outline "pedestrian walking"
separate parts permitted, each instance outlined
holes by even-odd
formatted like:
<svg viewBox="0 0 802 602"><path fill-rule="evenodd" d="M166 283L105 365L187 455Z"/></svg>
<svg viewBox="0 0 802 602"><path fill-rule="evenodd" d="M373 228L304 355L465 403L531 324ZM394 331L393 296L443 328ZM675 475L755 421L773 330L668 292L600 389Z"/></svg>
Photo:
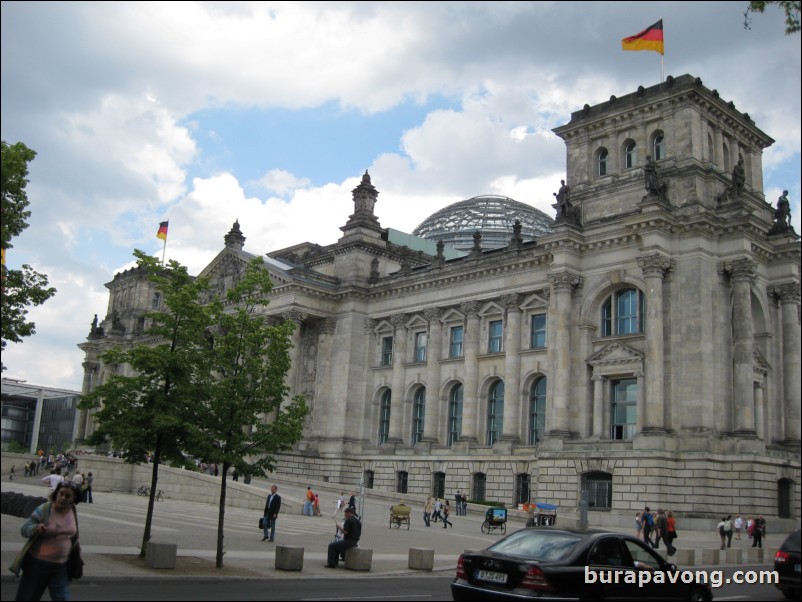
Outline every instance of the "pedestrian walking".
<svg viewBox="0 0 802 602"><path fill-rule="evenodd" d="M762 548L762 540L765 535L766 531L766 520L760 515L754 520L753 529L753 542L752 547Z"/></svg>
<svg viewBox="0 0 802 602"><path fill-rule="evenodd" d="M743 526L743 520L739 514L737 514L735 519L733 525L735 529L736 539L741 541L741 533Z"/></svg>
<svg viewBox="0 0 802 602"><path fill-rule="evenodd" d="M424 522L427 527L431 527L432 502L431 497L427 497L427 499L425 503L423 512Z"/></svg>
<svg viewBox="0 0 802 602"><path fill-rule="evenodd" d="M447 499L442 509L442 514L443 528L447 528L450 525L453 529L453 525L448 519L451 510L450 503Z"/></svg>

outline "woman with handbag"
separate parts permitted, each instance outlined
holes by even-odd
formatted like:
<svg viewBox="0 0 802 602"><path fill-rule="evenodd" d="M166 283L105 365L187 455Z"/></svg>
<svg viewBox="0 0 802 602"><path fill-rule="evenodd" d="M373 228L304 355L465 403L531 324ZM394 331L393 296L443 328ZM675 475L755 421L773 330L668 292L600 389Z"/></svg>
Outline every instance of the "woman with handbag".
<svg viewBox="0 0 802 602"><path fill-rule="evenodd" d="M80 553L78 541L78 521L75 506L82 499L80 487L73 482L63 481L56 488L51 497L51 501L37 507L22 527L21 532L28 540L10 569L18 576L21 569L22 576L16 595L16 601L31 600L36 601L40 600L46 587L53 601L70 600L69 580L75 575L68 574L68 561Z"/></svg>

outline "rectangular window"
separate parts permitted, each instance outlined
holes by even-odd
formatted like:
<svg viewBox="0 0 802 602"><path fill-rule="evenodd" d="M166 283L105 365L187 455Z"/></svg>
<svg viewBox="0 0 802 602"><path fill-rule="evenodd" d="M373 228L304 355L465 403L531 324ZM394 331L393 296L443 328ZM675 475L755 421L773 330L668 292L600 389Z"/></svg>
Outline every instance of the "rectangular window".
<svg viewBox="0 0 802 602"><path fill-rule="evenodd" d="M427 333L425 332L415 333L415 362L426 362L427 338Z"/></svg>
<svg viewBox="0 0 802 602"><path fill-rule="evenodd" d="M545 348L547 343L546 330L546 313L543 314L535 314L531 316L531 341L530 348Z"/></svg>
<svg viewBox="0 0 802 602"><path fill-rule="evenodd" d="M497 353L501 352L502 348L503 324L501 320L491 321L489 325L488 353Z"/></svg>
<svg viewBox="0 0 802 602"><path fill-rule="evenodd" d="M391 365L393 360L393 337L384 337L382 340L382 346L381 365L386 366Z"/></svg>
<svg viewBox="0 0 802 602"><path fill-rule="evenodd" d="M634 437L636 425L637 379L625 379L611 382L611 429L610 438L616 440L630 440Z"/></svg>
<svg viewBox="0 0 802 602"><path fill-rule="evenodd" d="M456 326L451 328L450 349L449 357L455 358L459 357L463 357L463 344L464 330L463 326Z"/></svg>

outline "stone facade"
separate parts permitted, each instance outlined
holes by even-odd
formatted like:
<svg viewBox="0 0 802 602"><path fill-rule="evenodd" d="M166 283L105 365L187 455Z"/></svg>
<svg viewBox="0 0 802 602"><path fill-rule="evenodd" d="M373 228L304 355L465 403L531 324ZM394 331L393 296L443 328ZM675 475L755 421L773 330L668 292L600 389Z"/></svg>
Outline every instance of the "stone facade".
<svg viewBox="0 0 802 602"><path fill-rule="evenodd" d="M265 312L297 323L289 383L292 394L305 393L311 412L303 441L279 461L278 472L306 479L356 484L363 479L375 489L450 496L459 489L473 498L515 503L529 499L552 502L571 512L586 491L591 510L628 518L646 504L667 507L687 517L711 517L734 512L800 519L800 244L794 230L773 228L774 211L762 192L762 151L773 142L751 119L687 74L574 113L569 123L554 130L567 144L567 184L558 195L559 214L551 233L529 242L514 236L508 247L483 251L479 235L469 255L451 260L391 244L375 213L379 193L366 172L353 195L355 207L335 245L302 244L268 253L274 284ZM157 295L134 269L116 276L110 284L109 314L81 346L86 352L85 392L106 377L99 355L109 345L142 343L143 312L158 303ZM202 273L215 279L221 292L252 255L243 250L244 239L236 223L222 251ZM85 416L81 433L91 432L91 417Z"/></svg>

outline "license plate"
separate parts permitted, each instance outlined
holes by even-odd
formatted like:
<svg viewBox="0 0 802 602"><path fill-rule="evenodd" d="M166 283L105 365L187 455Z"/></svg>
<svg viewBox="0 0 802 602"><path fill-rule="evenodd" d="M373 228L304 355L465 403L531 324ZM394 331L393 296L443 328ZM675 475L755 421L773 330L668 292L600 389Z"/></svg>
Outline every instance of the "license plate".
<svg viewBox="0 0 802 602"><path fill-rule="evenodd" d="M479 570L477 573L477 579L496 583L505 584L507 581L508 574L489 571Z"/></svg>
<svg viewBox="0 0 802 602"><path fill-rule="evenodd" d="M802 572L801 565L799 564L795 564L794 570L797 574L798 573Z"/></svg>

